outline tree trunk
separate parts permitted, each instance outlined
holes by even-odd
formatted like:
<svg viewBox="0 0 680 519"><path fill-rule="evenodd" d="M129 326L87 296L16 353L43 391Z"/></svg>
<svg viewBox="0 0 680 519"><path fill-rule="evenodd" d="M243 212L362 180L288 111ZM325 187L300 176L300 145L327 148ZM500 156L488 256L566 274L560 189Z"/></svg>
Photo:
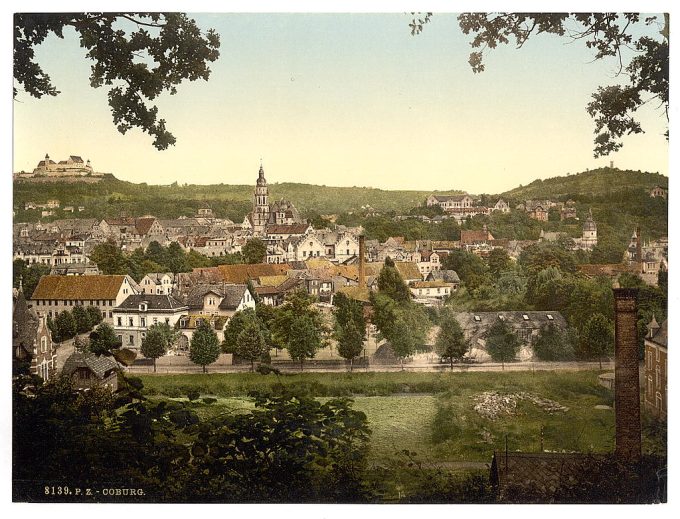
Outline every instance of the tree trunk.
<svg viewBox="0 0 680 519"><path fill-rule="evenodd" d="M350 372L354 371L353 370L353 358L351 358L350 361Z"/></svg>
<svg viewBox="0 0 680 519"><path fill-rule="evenodd" d="M401 371L404 371L403 360L404 359L400 357Z"/></svg>
<svg viewBox="0 0 680 519"><path fill-rule="evenodd" d="M254 372L254 360L251 359L251 372Z"/></svg>
<svg viewBox="0 0 680 519"><path fill-rule="evenodd" d="M207 365L203 365L202 367L203 369L203 373L207 373L206 366Z"/></svg>
<svg viewBox="0 0 680 519"><path fill-rule="evenodd" d="M601 372L602 368L602 357L600 356L598 356L599 365L599 369Z"/></svg>
<svg viewBox="0 0 680 519"><path fill-rule="evenodd" d="M156 358L154 358L153 361L153 372L156 373Z"/></svg>
<svg viewBox="0 0 680 519"><path fill-rule="evenodd" d="M504 372L504 360L502 360L502 369Z"/></svg>
<svg viewBox="0 0 680 519"><path fill-rule="evenodd" d="M450 369L452 372L453 368L453 359L454 358L450 357Z"/></svg>
<svg viewBox="0 0 680 519"><path fill-rule="evenodd" d="M302 359L300 359L300 369L302 373L303 370L303 364L304 360Z"/></svg>

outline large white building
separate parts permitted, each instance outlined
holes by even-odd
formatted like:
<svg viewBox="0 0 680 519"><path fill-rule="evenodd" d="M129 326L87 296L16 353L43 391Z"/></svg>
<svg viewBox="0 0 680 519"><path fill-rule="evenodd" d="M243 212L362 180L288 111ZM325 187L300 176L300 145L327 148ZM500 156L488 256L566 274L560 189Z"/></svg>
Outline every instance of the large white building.
<svg viewBox="0 0 680 519"><path fill-rule="evenodd" d="M115 332L124 347L131 348L140 348L148 328L155 324L164 323L173 328L183 314L188 313L189 307L169 295L153 294L137 294L128 296L118 307L113 310L113 324Z"/></svg>

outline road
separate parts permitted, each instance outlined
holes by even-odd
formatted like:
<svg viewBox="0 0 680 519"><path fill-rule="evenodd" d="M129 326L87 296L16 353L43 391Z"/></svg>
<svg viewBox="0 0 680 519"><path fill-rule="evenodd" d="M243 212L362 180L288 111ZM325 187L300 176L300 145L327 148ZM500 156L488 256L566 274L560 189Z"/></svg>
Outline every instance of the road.
<svg viewBox="0 0 680 519"><path fill-rule="evenodd" d="M569 371L590 370L599 370L599 362L516 362L503 365L499 363L489 363L454 365L453 370L446 364L416 364L408 363L404 364L403 371L412 372L451 372L455 373L472 372L535 371L548 371L565 370ZM157 363L157 374L202 373L202 367L193 364L187 357L186 363L167 366ZM206 366L207 373L241 373L250 371L250 364L245 365L213 366ZM353 372L398 372L403 370L399 364L393 365L376 365L365 367L355 367ZM319 372L340 373L349 372L348 368L341 366L310 365L304 367L303 372ZM274 363L275 367L284 373L299 373L300 369L298 364L280 364ZM131 373L153 373L153 366L132 366L125 369ZM602 371L614 370L614 362L602 362Z"/></svg>

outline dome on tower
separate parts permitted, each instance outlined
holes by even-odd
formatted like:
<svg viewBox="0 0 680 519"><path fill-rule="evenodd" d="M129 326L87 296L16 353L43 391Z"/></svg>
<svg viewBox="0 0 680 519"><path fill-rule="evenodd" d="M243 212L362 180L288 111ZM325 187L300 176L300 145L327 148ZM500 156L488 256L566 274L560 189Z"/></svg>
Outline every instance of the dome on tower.
<svg viewBox="0 0 680 519"><path fill-rule="evenodd" d="M263 166L261 165L260 165L257 183L258 186L266 185L267 183L264 174Z"/></svg>

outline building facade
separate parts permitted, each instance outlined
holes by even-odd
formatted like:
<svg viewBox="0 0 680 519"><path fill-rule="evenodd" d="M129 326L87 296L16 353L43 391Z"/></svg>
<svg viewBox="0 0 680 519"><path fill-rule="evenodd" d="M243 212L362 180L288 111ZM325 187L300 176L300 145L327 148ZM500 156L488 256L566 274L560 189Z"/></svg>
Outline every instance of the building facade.
<svg viewBox="0 0 680 519"><path fill-rule="evenodd" d="M667 419L667 343L668 339L667 326L667 321L663 321L659 326L654 317L648 327L648 333L644 341L645 347L644 372L645 381L644 400L645 408L655 416L663 420Z"/></svg>

